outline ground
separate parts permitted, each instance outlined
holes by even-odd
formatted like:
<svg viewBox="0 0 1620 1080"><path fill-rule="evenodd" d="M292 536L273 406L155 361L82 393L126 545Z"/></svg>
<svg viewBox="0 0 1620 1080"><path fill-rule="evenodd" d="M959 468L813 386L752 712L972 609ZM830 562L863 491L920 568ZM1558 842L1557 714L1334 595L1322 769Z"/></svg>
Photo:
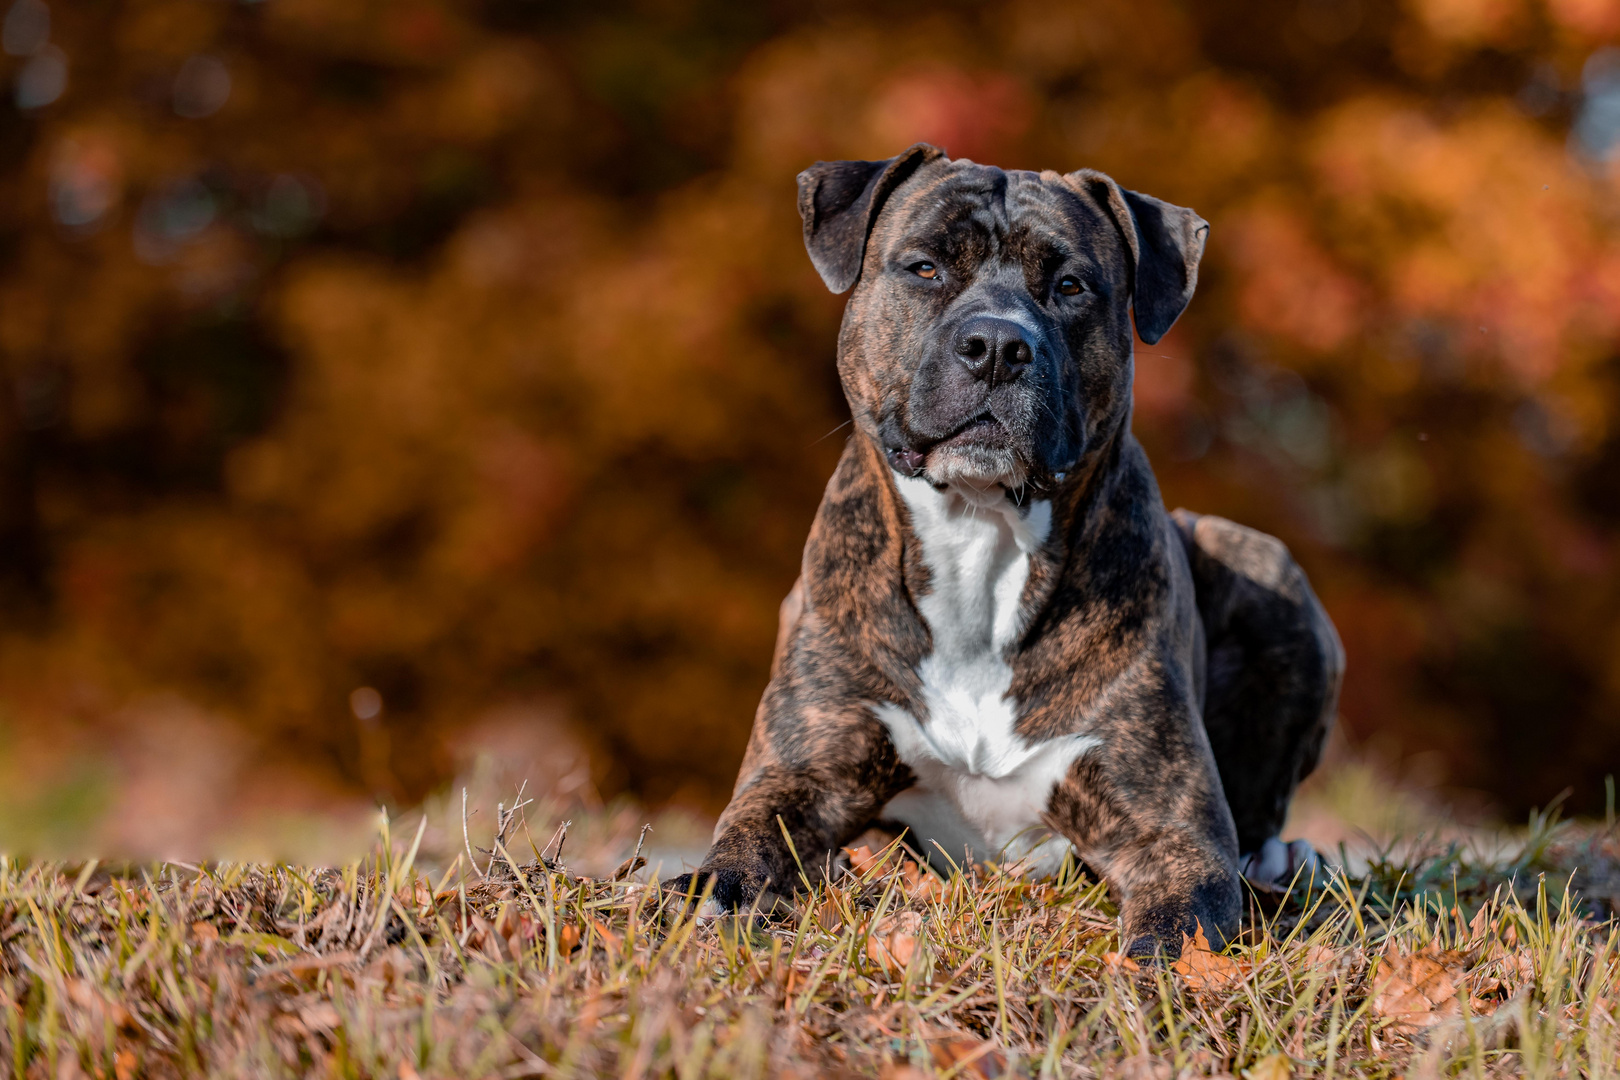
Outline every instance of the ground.
<svg viewBox="0 0 1620 1080"><path fill-rule="evenodd" d="M765 921L695 920L679 913L632 857L638 830L605 827L606 810L566 831L527 808L500 812L503 839L486 852L445 822L385 818L370 856L338 869L241 863L121 865L4 860L0 868L0 1070L21 1077L317 1076L387 1078L565 1076L1114 1076L1135 1080L1227 1075L1266 1080L1312 1075L1617 1075L1620 1067L1620 829L1537 818L1508 841L1486 846L1413 840L1349 861L1351 869L1281 895L1253 895L1244 940L1224 954L1190 940L1176 963L1138 966L1117 956L1117 921L1105 889L1070 867L1053 879L1031 881L1009 866L939 878L894 850L854 849L848 872Z"/></svg>

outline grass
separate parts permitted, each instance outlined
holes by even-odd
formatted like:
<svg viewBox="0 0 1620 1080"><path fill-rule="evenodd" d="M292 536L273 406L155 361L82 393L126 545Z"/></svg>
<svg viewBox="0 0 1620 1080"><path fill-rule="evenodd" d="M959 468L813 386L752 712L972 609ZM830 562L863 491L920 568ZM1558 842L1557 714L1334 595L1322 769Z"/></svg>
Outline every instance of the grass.
<svg viewBox="0 0 1620 1080"><path fill-rule="evenodd" d="M371 854L340 869L250 864L117 866L0 860L0 1071L19 1077L319 1076L388 1078L566 1076L1096 1076L1151 1080L1213 1075L1275 1080L1298 1076L1495 1075L1620 1075L1620 831L1536 819L1509 851L1416 841L1372 855L1356 871L1283 896L1254 896L1243 942L1221 955L1190 944L1181 962L1138 968L1117 958L1116 913L1104 889L1071 868L1043 882L992 867L939 879L897 849L856 851L853 869L769 921L689 919L626 866L588 878L564 865L563 835L537 846L512 811L502 809L496 851L469 858L459 832L419 825L397 834L385 819ZM599 850L566 855L582 864L611 865Z"/></svg>

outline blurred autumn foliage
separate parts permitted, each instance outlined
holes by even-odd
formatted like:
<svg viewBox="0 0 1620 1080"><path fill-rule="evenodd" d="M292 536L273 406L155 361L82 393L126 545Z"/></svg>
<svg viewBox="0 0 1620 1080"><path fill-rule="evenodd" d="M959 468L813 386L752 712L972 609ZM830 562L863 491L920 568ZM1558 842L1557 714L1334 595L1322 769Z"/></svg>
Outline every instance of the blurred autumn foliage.
<svg viewBox="0 0 1620 1080"><path fill-rule="evenodd" d="M584 740L600 789L715 804L727 794L768 665L776 615L847 419L831 361L842 300L827 294L802 253L792 177L813 159L888 156L919 138L1006 167L1102 168L1127 185L1197 209L1213 226L1198 299L1168 339L1137 354L1137 424L1170 503L1226 514L1279 534L1309 568L1351 658L1343 715L1351 738L1437 753L1449 780L1515 811L1570 786L1589 810L1620 759L1620 10L1617 0L1115 0L930 5L649 0L632 4L453 0L13 0L5 15L0 153L0 771L13 814L66 814L85 768L115 784L127 769L221 792L316 790L414 798L445 779L491 716Z"/></svg>

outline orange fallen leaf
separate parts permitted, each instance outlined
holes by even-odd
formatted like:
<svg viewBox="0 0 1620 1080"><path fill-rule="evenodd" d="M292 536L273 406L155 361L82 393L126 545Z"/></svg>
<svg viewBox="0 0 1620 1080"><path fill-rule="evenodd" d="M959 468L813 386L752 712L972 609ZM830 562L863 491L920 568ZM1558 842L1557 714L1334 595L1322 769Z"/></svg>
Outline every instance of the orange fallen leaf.
<svg viewBox="0 0 1620 1080"><path fill-rule="evenodd" d="M314 1032L328 1033L336 1029L342 1022L340 1014L334 1006L326 1002L317 1002L300 1007L296 1013L307 1030Z"/></svg>
<svg viewBox="0 0 1620 1080"><path fill-rule="evenodd" d="M1536 972L1534 959L1529 950L1492 943L1483 951L1481 979L1488 975L1496 977L1505 993L1510 994L1522 985L1535 982Z"/></svg>
<svg viewBox="0 0 1620 1080"><path fill-rule="evenodd" d="M906 893L913 898L924 900L938 900L943 898L944 892L943 882L935 875L922 867L919 863L908 860L903 867L902 878Z"/></svg>
<svg viewBox="0 0 1620 1080"><path fill-rule="evenodd" d="M865 844L855 847L847 847L843 849L850 861L851 869L857 876L864 877L870 871L881 865L881 857Z"/></svg>
<svg viewBox="0 0 1620 1080"><path fill-rule="evenodd" d="M1323 971L1330 970L1337 966L1340 961L1340 954L1330 947L1318 944L1313 944L1307 948L1305 955L1305 965L1308 970L1316 970Z"/></svg>
<svg viewBox="0 0 1620 1080"><path fill-rule="evenodd" d="M628 879L647 864L646 858L638 855L633 855L618 866L608 880L613 881L623 881Z"/></svg>
<svg viewBox="0 0 1620 1080"><path fill-rule="evenodd" d="M1252 967L1249 963L1212 951L1201 923L1195 923L1194 935L1189 937L1184 934L1181 955L1172 965L1172 970L1183 977L1188 986L1195 991L1220 989L1240 981L1249 974Z"/></svg>
<svg viewBox="0 0 1620 1080"><path fill-rule="evenodd" d="M499 963L503 961L498 942L500 940L493 927L478 914L469 912L468 918L471 928L466 938L467 947L484 953L492 962Z"/></svg>
<svg viewBox="0 0 1620 1080"><path fill-rule="evenodd" d="M956 1036L932 1043L931 1052L936 1068L943 1070L954 1069L957 1076L993 1078L1007 1074L1007 1061L1005 1055L991 1042L966 1036Z"/></svg>
<svg viewBox="0 0 1620 1080"><path fill-rule="evenodd" d="M881 1080L926 1080L927 1074L908 1064L896 1064L890 1063L880 1074Z"/></svg>
<svg viewBox="0 0 1620 1080"><path fill-rule="evenodd" d="M1121 953L1109 951L1101 954L1101 958L1110 969L1136 972L1141 970L1140 966L1134 959Z"/></svg>
<svg viewBox="0 0 1620 1080"><path fill-rule="evenodd" d="M1461 954L1440 952L1437 943L1433 943L1412 954L1386 953L1374 985L1373 1012L1391 1021L1391 1027L1398 1032L1412 1033L1434 1025L1460 1011L1456 980L1462 973Z"/></svg>
<svg viewBox="0 0 1620 1080"><path fill-rule="evenodd" d="M1173 1065L1169 1062L1145 1054L1127 1059L1120 1063L1118 1075L1119 1080L1169 1080L1175 1073Z"/></svg>
<svg viewBox="0 0 1620 1080"><path fill-rule="evenodd" d="M1292 1062L1286 1055L1278 1053L1270 1055L1258 1061L1248 1069L1242 1070L1246 1080L1291 1080L1293 1073Z"/></svg>
<svg viewBox="0 0 1620 1080"><path fill-rule="evenodd" d="M907 911L884 917L874 925L867 939L866 950L868 957L887 974L896 975L904 971L916 953L922 918L919 913Z"/></svg>
<svg viewBox="0 0 1620 1080"><path fill-rule="evenodd" d="M435 908L434 896L431 888L425 880L417 879L414 884L412 890L411 901L414 905L420 918L427 918L432 914Z"/></svg>
<svg viewBox="0 0 1620 1080"><path fill-rule="evenodd" d="M616 950L622 942L622 935L614 931L605 922L593 916L590 920L591 927L597 935L609 949Z"/></svg>
<svg viewBox="0 0 1620 1080"><path fill-rule="evenodd" d="M835 933L842 925L842 912L836 900L830 893L818 904L815 915L817 923L824 932Z"/></svg>
<svg viewBox="0 0 1620 1080"><path fill-rule="evenodd" d="M514 905L503 905L496 919L493 929L495 934L506 947L507 955L514 960L526 954L543 933L542 923L533 914Z"/></svg>
<svg viewBox="0 0 1620 1080"><path fill-rule="evenodd" d="M81 1010L101 1020L107 1020L116 1028L134 1027L132 1017L124 1005L107 997L102 990L88 980L80 979L69 979L65 982L69 999Z"/></svg>

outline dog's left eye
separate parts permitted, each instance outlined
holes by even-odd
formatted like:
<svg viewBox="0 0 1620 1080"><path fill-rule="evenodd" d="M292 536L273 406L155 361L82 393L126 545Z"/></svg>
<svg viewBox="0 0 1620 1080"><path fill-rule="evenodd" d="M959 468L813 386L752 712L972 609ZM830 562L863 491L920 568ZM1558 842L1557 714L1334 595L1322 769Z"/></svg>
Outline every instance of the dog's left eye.
<svg viewBox="0 0 1620 1080"><path fill-rule="evenodd" d="M1074 296L1079 294L1083 291L1083 287L1077 278L1070 276L1064 276L1057 284L1057 293L1066 296Z"/></svg>
<svg viewBox="0 0 1620 1080"><path fill-rule="evenodd" d="M927 279L932 279L936 277L937 273L937 269L934 264L924 261L916 263L909 267L910 271L920 277Z"/></svg>

